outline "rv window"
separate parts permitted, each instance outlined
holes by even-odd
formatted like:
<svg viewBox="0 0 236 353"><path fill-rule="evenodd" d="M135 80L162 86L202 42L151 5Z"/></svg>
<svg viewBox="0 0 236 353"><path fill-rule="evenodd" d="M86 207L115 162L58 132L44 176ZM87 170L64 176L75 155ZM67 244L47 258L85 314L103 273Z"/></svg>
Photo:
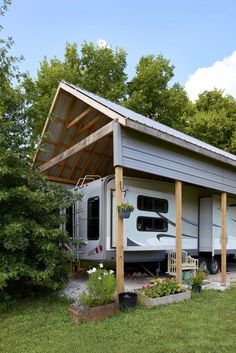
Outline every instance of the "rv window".
<svg viewBox="0 0 236 353"><path fill-rule="evenodd" d="M147 217L138 217L137 220L137 229L140 231L146 231L155 232L153 231L162 232L167 232L168 230L168 224L167 220L161 218Z"/></svg>
<svg viewBox="0 0 236 353"><path fill-rule="evenodd" d="M87 236L88 240L98 240L99 238L99 197L88 198L87 217Z"/></svg>
<svg viewBox="0 0 236 353"><path fill-rule="evenodd" d="M140 210L157 212L166 213L168 212L168 201L164 199L156 198L145 196L139 195L137 201L137 208Z"/></svg>
<svg viewBox="0 0 236 353"><path fill-rule="evenodd" d="M70 206L66 208L66 230L69 234L71 238L73 235L73 206Z"/></svg>

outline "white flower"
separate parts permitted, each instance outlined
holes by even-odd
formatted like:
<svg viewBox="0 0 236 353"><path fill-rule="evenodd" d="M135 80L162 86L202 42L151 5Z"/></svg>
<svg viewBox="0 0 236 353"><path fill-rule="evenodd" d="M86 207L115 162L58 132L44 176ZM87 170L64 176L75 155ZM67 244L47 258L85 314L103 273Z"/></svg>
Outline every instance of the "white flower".
<svg viewBox="0 0 236 353"><path fill-rule="evenodd" d="M109 274L108 273L106 270L103 274L104 276Z"/></svg>
<svg viewBox="0 0 236 353"><path fill-rule="evenodd" d="M112 274L115 272L112 270L110 270L109 273Z"/></svg>
<svg viewBox="0 0 236 353"><path fill-rule="evenodd" d="M98 280L101 280L102 279L100 275L98 278Z"/></svg>
<svg viewBox="0 0 236 353"><path fill-rule="evenodd" d="M94 266L94 268L87 271L88 275L89 274L96 272L96 268Z"/></svg>
<svg viewBox="0 0 236 353"><path fill-rule="evenodd" d="M100 268L103 268L103 264L101 262L99 265Z"/></svg>

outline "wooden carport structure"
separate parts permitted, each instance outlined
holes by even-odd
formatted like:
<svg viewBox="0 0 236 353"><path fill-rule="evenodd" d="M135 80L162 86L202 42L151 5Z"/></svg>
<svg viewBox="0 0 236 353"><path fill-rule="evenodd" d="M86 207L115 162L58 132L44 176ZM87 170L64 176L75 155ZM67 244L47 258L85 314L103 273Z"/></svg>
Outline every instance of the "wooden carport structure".
<svg viewBox="0 0 236 353"><path fill-rule="evenodd" d="M176 217L176 247L177 269L177 281L181 283L182 277L181 259L182 253L182 184L187 183L216 190L221 193L221 235L222 239L221 266L221 283L226 284L226 215L227 193L236 195L236 156L230 154L154 121L64 81L59 84L42 135L41 144L45 147L36 153L35 162L39 164L41 169L49 180L70 185L76 185L78 179L87 175L98 175L102 177L111 174L115 174L116 196L116 204L122 203L123 175L140 177L144 174L150 178L157 179L165 178L175 183ZM117 211L116 220L116 251L117 289L118 293L124 290L124 258L123 235L123 220L119 217Z"/></svg>

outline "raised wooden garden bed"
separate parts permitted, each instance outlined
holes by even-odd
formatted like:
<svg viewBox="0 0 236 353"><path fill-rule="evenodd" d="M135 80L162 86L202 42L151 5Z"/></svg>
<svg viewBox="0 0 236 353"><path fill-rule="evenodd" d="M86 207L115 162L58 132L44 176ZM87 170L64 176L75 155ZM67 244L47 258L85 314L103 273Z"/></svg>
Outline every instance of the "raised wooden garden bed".
<svg viewBox="0 0 236 353"><path fill-rule="evenodd" d="M72 320L74 324L79 324L83 322L96 322L96 321L105 319L114 315L119 311L119 304L115 302L116 303L112 303L104 305L91 308L82 308L75 306L77 305L71 304L69 307L69 313Z"/></svg>
<svg viewBox="0 0 236 353"><path fill-rule="evenodd" d="M139 303L140 303L146 307L150 307L159 305L175 303L178 302L188 300L191 298L191 294L190 291L186 290L180 293L174 294L167 296L160 297L156 298L150 298L146 296L137 289L136 288L135 292L138 295L138 299Z"/></svg>

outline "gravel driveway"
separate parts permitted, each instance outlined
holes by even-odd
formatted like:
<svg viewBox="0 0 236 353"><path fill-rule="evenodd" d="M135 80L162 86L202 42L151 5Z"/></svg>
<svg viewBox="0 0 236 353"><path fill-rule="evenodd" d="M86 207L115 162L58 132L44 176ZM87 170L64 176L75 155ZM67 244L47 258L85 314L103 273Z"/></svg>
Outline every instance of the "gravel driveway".
<svg viewBox="0 0 236 353"><path fill-rule="evenodd" d="M236 263L230 263L227 267L227 286L221 286L220 282L221 278L221 274L219 273L216 275L209 275L206 283L203 288L206 289L224 290L232 284L236 284ZM76 278L71 278L65 288L60 291L60 295L64 296L64 295L70 298L77 299L80 293L86 289L86 283L87 277L83 275ZM135 275L129 275L125 277L125 291L132 291L136 288L140 288L142 285L149 284L150 277L145 274L140 272Z"/></svg>

